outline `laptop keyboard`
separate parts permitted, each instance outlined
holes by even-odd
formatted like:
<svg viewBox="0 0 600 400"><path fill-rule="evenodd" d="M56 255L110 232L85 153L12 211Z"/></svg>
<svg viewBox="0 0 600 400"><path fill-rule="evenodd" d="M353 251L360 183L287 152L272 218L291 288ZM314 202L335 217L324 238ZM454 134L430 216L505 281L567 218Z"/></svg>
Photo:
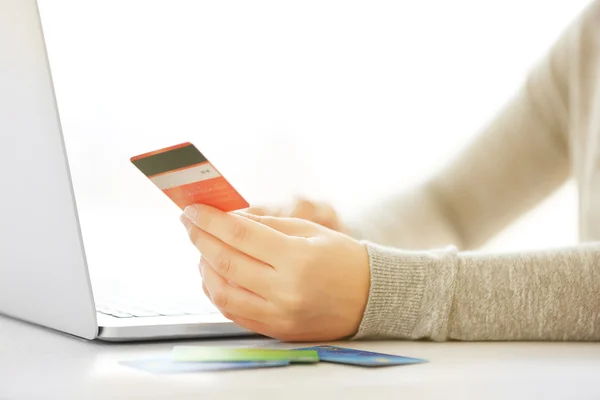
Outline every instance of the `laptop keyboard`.
<svg viewBox="0 0 600 400"><path fill-rule="evenodd" d="M96 310L100 313L119 318L155 317L166 316L204 315L213 314L219 314L219 312L209 301L192 302L188 301L165 304L159 303L155 304L147 302L103 301L96 304Z"/></svg>

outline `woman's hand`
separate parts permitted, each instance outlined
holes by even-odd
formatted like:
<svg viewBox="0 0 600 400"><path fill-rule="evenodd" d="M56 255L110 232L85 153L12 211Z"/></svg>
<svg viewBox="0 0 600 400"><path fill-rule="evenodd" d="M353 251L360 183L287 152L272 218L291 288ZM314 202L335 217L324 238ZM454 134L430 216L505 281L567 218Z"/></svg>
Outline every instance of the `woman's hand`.
<svg viewBox="0 0 600 400"><path fill-rule="evenodd" d="M200 266L205 292L218 309L227 317L239 325L255 332L285 341L330 341L353 335L358 330L368 298L370 283L369 259L366 248L359 242L349 237L305 220L292 218L264 217L240 213L226 213L204 205L187 207L181 220L186 227L193 243L202 255Z"/></svg>
<svg viewBox="0 0 600 400"><path fill-rule="evenodd" d="M296 198L290 205L282 207L263 207L257 206L249 208L246 212L250 214L262 216L284 217L305 219L339 232L348 234L349 230L343 224L334 208L328 203L313 201L301 198Z"/></svg>

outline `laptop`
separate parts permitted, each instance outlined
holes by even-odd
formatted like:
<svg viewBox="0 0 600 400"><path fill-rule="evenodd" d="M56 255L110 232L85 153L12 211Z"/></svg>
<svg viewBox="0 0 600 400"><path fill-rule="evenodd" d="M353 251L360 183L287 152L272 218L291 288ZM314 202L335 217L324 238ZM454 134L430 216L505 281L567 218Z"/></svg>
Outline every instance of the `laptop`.
<svg viewBox="0 0 600 400"><path fill-rule="evenodd" d="M168 303L170 296L155 302L107 299L101 304L94 298L69 167L38 8L36 0L0 0L0 169L3 173L0 203L0 314L82 338L116 342L163 339L243 336L254 334L225 319L204 297L192 297L190 302L180 301Z"/></svg>

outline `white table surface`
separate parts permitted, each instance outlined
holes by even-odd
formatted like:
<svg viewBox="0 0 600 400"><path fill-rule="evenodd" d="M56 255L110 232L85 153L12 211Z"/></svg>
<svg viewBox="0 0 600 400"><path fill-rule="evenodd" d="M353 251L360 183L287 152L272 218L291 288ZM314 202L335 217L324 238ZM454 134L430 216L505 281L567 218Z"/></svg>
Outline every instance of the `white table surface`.
<svg viewBox="0 0 600 400"><path fill-rule="evenodd" d="M0 316L0 399L112 399L121 398L182 399L249 398L272 399L307 398L345 399L366 398L462 399L466 398L489 399L509 398L514 399L569 399L573 398L600 399L600 343L447 343L390 341L386 342L349 342L340 344L350 347L429 359L428 364L370 369L324 363L271 369L167 375L155 375L120 365L118 361L168 353L174 344L185 344L287 347L272 340L256 339L209 341L161 342L137 344L109 344L85 341Z"/></svg>

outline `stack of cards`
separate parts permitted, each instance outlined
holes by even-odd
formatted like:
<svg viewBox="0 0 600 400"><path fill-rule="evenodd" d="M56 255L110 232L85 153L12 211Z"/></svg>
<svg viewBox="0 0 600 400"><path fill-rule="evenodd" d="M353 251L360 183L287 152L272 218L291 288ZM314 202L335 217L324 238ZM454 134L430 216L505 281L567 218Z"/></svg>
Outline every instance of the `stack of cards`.
<svg viewBox="0 0 600 400"><path fill-rule="evenodd" d="M321 361L333 363L370 367L377 367L423 363L427 360L386 354L376 353L333 346L317 346L290 350L278 349L243 348L222 348L195 346L176 346L170 356L159 358L125 361L121 362L121 364L153 373L182 373L247 369L281 367L297 363L306 364L315 364Z"/></svg>

